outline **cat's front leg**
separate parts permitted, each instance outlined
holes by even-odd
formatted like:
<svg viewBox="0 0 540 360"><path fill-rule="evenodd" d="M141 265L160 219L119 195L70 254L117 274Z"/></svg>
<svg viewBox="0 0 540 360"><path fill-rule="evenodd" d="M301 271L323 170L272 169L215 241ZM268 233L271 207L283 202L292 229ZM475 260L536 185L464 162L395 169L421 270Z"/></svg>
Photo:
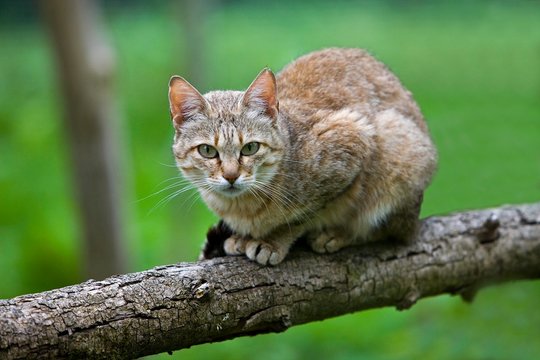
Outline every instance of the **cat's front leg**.
<svg viewBox="0 0 540 360"><path fill-rule="evenodd" d="M256 239L258 240L252 240L247 243L246 250L246 255L249 259L257 262L262 265L276 265L283 261L289 250L291 244L283 243L282 241L262 240Z"/></svg>
<svg viewBox="0 0 540 360"><path fill-rule="evenodd" d="M239 234L233 234L225 240L224 245L224 250L227 255L242 255L246 253L246 247L249 241L252 240L251 237L238 235Z"/></svg>
<svg viewBox="0 0 540 360"><path fill-rule="evenodd" d="M304 228L300 225L296 226L288 226L285 228L274 231L263 238L255 238L248 240L245 244L245 255L251 260L256 261L260 264L265 265L276 265L282 262L288 253L291 246L304 232Z"/></svg>
<svg viewBox="0 0 540 360"><path fill-rule="evenodd" d="M263 265L275 265L283 261L288 252L290 247L294 241L289 238L280 238L273 239L269 238L261 239L254 239L237 235L233 235L224 242L224 250L227 255L240 255L245 254L250 260L254 260Z"/></svg>
<svg viewBox="0 0 540 360"><path fill-rule="evenodd" d="M351 245L354 241L353 236L348 235L346 231L341 231L338 229L326 229L321 232L314 234L309 234L307 238L309 244L313 251L320 253L333 253L338 251L344 247Z"/></svg>

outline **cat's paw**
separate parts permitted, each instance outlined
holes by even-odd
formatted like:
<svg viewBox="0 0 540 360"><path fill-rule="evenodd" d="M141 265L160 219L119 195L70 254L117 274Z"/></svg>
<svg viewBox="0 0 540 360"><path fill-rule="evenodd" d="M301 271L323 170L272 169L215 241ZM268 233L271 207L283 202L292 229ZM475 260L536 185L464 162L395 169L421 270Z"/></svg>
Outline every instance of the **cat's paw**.
<svg viewBox="0 0 540 360"><path fill-rule="evenodd" d="M310 246L312 250L318 253L333 253L351 244L351 242L348 237L341 236L333 232L324 231L317 236L313 238L308 241Z"/></svg>
<svg viewBox="0 0 540 360"><path fill-rule="evenodd" d="M233 235L228 238L225 241L223 246L224 250L227 255L240 255L245 254L246 250L246 246L249 240L245 238L238 235Z"/></svg>
<svg viewBox="0 0 540 360"><path fill-rule="evenodd" d="M286 246L282 246L258 240L250 240L247 244L245 253L247 257L251 260L256 261L260 264L265 265L276 265L283 261L288 252L288 248Z"/></svg>

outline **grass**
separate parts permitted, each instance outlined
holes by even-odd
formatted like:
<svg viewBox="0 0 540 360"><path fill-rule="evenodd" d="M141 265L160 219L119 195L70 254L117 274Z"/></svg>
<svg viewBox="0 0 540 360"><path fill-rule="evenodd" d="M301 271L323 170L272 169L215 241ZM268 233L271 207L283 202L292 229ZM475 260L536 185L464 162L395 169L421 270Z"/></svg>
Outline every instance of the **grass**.
<svg viewBox="0 0 540 360"><path fill-rule="evenodd" d="M538 4L523 2L509 4L482 2L394 7L382 5L303 3L263 5L245 2L217 8L203 23L208 40L206 48L208 88L245 88L264 65L277 70L300 54L328 46L365 47L390 66L412 92L427 118L440 155L439 172L425 196L424 216L466 209L540 200L540 33ZM53 288L82 281L79 221L71 183L69 156L61 121L61 100L57 91L53 61L44 31L34 24L26 26L1 26L0 71L0 272L5 274L0 283L0 299ZM261 336L196 347L176 353L174 357L196 359L215 357L226 359L257 358L407 359L411 358L438 359L531 359L540 357L540 315L537 308L540 286L539 282L521 282L484 290L473 305L465 305L458 299L445 296L422 301L408 312L399 313L392 309L373 310L290 329L286 334ZM182 34L175 22L178 15L162 4L151 8L107 10L108 29L117 52L119 105L124 115L122 123L125 144L126 216L130 219L127 244L134 272L162 264L195 259L207 227L216 220L193 193L155 208L168 192L149 197L169 184L163 181L177 176L170 151L172 132L167 112L166 83L173 72L189 77L182 60Z"/></svg>

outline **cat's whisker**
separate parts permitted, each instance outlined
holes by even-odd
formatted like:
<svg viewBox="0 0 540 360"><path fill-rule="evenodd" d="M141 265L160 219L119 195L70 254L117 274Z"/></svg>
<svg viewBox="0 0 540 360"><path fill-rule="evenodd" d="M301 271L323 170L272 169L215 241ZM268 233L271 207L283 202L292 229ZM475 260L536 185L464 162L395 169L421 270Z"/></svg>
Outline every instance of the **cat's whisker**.
<svg viewBox="0 0 540 360"><path fill-rule="evenodd" d="M163 192L180 186L187 186L191 185L189 183L185 184L179 183L175 183L170 185L169 185L162 189L157 191L138 200L136 200L136 202L140 202L154 196L158 195Z"/></svg>
<svg viewBox="0 0 540 360"><path fill-rule="evenodd" d="M302 208L297 205L303 202L299 199L297 195L285 188L277 185L273 183L264 183L260 182L261 187L270 191L271 198L275 200L279 200L279 204L287 208L291 213L300 212L300 217L304 220L306 220L313 224L313 219L309 215L317 216L317 213L308 207L306 208Z"/></svg>
<svg viewBox="0 0 540 360"><path fill-rule="evenodd" d="M182 202L182 207L187 201L191 201L190 202L185 211L188 213L196 202L200 199L200 193L198 192L194 192ZM199 191L203 193L209 190L200 188Z"/></svg>
<svg viewBox="0 0 540 360"><path fill-rule="evenodd" d="M152 213L159 208L165 204L173 198L177 196L178 196L181 191L182 190L180 190L168 195L164 198L162 199L158 202L148 211L148 215Z"/></svg>
<svg viewBox="0 0 540 360"><path fill-rule="evenodd" d="M311 212L309 208L303 208L297 205L302 202L290 200L289 196L294 199L295 195L288 191L280 188L276 186L272 186L269 190L277 196L279 200L279 204L288 210L292 215L296 215L295 218L311 224L315 224L309 215L310 211Z"/></svg>
<svg viewBox="0 0 540 360"><path fill-rule="evenodd" d="M177 175L177 176L172 177L164 180L157 184L155 187L157 187L163 184L171 181L175 181L189 183L190 181L182 176L181 175Z"/></svg>
<svg viewBox="0 0 540 360"><path fill-rule="evenodd" d="M288 216L286 215L281 207L284 206L287 210L287 206L286 204L282 204L280 200L280 197L273 194L272 193L268 194L265 190L266 190L264 187L265 183L260 183L261 186L257 186L257 182L255 186L255 187L266 195L270 200L276 202L278 210L279 210L285 221L289 229L289 232L293 232L292 231Z"/></svg>
<svg viewBox="0 0 540 360"><path fill-rule="evenodd" d="M170 194L166 196L157 203L149 210L149 214L168 203L174 198L180 195L181 194L191 190L196 190L196 186L188 185L181 189L177 190ZM194 192L197 193L196 191Z"/></svg>
<svg viewBox="0 0 540 360"><path fill-rule="evenodd" d="M176 168L179 167L175 164L172 165L159 162L159 166L160 165L167 167Z"/></svg>
<svg viewBox="0 0 540 360"><path fill-rule="evenodd" d="M273 183L268 183L258 182L260 189L265 192L268 191L267 196L278 204L284 207L293 214L299 212L300 218L309 222L313 223L312 219L309 215L317 215L314 211L309 208L302 209L298 204L303 202L296 195L287 189L283 187L278 186Z"/></svg>
<svg viewBox="0 0 540 360"><path fill-rule="evenodd" d="M248 192L252 194L257 200L258 202L263 204L267 211L268 213L269 211L269 209L266 202L261 196L261 195L257 193L256 188L249 187L248 190Z"/></svg>
<svg viewBox="0 0 540 360"><path fill-rule="evenodd" d="M169 202L173 198L180 195L181 194L188 191L195 190L195 188L191 187L187 187L180 189L168 195L159 201L156 205L156 207L158 207L163 204Z"/></svg>
<svg viewBox="0 0 540 360"><path fill-rule="evenodd" d="M193 187L193 190L197 190L199 191L194 191L187 196L182 201L178 206L183 208L186 203L191 200L192 201L186 210L186 212L190 212L189 211L196 201L200 198L200 193L202 192L203 193L209 189L204 188L204 184L200 184L197 188Z"/></svg>
<svg viewBox="0 0 540 360"><path fill-rule="evenodd" d="M184 183L180 182L176 182L173 184L167 185L167 186L160 190L153 192L153 193L135 201L135 203L138 203L145 200L157 195L161 194L163 192L168 190L173 189L180 186L188 186L192 185L188 182ZM171 179L167 180L170 181L170 180ZM163 180L162 183L164 182Z"/></svg>

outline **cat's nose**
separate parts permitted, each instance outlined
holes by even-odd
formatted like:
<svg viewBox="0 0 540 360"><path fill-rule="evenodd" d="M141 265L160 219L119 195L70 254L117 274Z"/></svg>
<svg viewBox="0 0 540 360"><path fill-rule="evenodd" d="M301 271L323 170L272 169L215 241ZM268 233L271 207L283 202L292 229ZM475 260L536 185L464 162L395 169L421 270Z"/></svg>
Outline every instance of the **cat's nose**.
<svg viewBox="0 0 540 360"><path fill-rule="evenodd" d="M240 175L239 166L238 162L235 160L233 161L225 159L223 160L222 171L222 177L226 180L232 185L237 180Z"/></svg>
<svg viewBox="0 0 540 360"><path fill-rule="evenodd" d="M223 176L224 179L228 181L231 185L238 179L239 175L238 173L224 173Z"/></svg>

